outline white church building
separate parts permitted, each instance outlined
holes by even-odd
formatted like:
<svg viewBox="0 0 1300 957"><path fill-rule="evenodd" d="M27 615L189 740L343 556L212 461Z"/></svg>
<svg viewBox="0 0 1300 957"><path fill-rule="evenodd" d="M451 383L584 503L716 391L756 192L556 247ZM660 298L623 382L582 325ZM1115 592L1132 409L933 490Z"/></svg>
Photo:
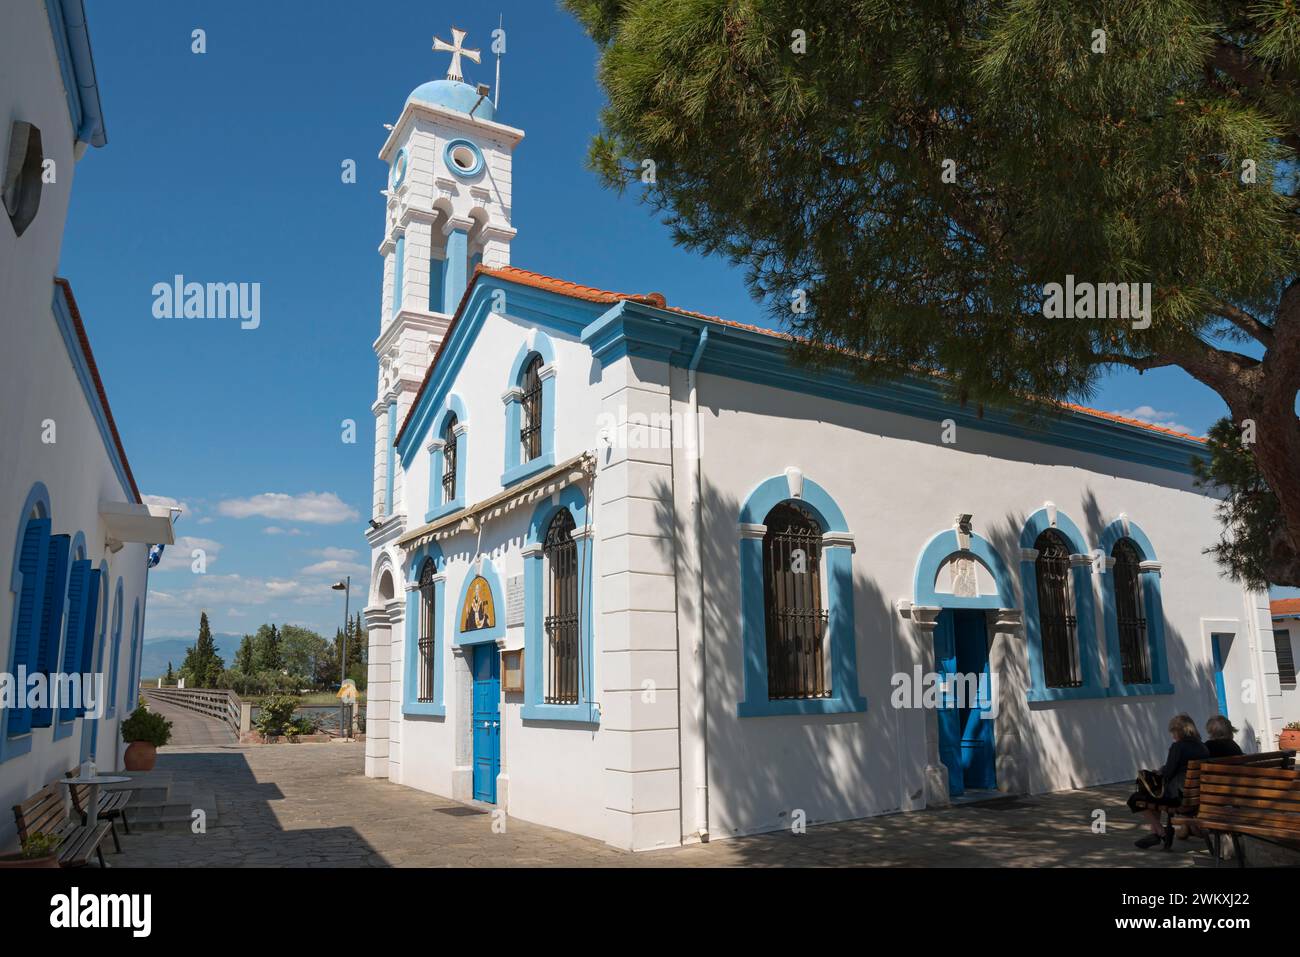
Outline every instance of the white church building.
<svg viewBox="0 0 1300 957"><path fill-rule="evenodd" d="M1229 583L1202 550L1220 534L1212 500L1194 487L1190 464L1204 443L1180 433L1080 407L1063 407L1039 425L950 405L928 381L868 386L843 373L809 371L791 362L789 336L668 305L661 294L617 294L511 266L512 157L525 133L501 121L487 90L461 80L462 33L455 30L451 73L410 93L379 155L389 166L378 362L369 629L370 672L366 774L639 850L1009 794L1031 794L1129 779L1165 756L1171 715L1228 713L1246 749L1274 748L1282 714L1268 598Z"/></svg>
<svg viewBox="0 0 1300 957"><path fill-rule="evenodd" d="M5 345L0 352L0 424L5 441L0 470L0 670L0 851L11 851L17 842L12 808L88 759L104 772L122 767L121 721L134 709L143 645L150 545L174 542L169 510L143 503L90 345L93 316L83 319L68 280L55 277L76 168L90 148L106 145L104 120L82 0L20 0L5 4L0 42L0 171L5 209L0 215L0 311ZM102 678L98 706L84 696L61 704L13 692L36 689L37 674L48 688L59 674Z"/></svg>

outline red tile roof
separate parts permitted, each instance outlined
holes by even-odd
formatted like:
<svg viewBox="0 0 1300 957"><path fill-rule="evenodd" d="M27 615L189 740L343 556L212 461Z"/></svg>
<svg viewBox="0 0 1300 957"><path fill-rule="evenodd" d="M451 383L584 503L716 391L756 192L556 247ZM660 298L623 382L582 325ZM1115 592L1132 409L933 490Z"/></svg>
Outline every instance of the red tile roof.
<svg viewBox="0 0 1300 957"><path fill-rule="evenodd" d="M1271 613L1273 617L1295 616L1300 616L1300 598L1284 599L1274 600L1270 603Z"/></svg>
<svg viewBox="0 0 1300 957"><path fill-rule="evenodd" d="M449 340L479 275L493 276L523 285L586 301L610 304L627 301L650 305L683 315L722 325L788 341L798 341L798 336L668 305L662 293L632 294L615 292L579 284L511 266L489 267L480 264L476 267L439 348L428 368L415 398L394 440L395 444L402 437L423 394L444 347ZM1162 426L1068 402L1060 402L1061 406L1072 411L1179 438L1205 443L1206 438L1194 436Z"/></svg>
<svg viewBox="0 0 1300 957"><path fill-rule="evenodd" d="M141 497L122 443L96 362L94 358L86 330L68 280L56 276L54 282L61 288L66 301L76 334L114 443L137 504L141 503Z"/></svg>

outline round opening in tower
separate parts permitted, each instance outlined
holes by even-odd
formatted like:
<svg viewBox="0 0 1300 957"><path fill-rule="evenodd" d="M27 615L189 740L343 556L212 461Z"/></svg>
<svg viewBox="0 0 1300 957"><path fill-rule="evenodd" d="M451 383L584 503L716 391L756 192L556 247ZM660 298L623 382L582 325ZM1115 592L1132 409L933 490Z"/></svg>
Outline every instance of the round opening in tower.
<svg viewBox="0 0 1300 957"><path fill-rule="evenodd" d="M471 149L467 146L462 145L455 148L452 152L452 159L456 166L462 170L467 172L473 170L477 163L476 157Z"/></svg>

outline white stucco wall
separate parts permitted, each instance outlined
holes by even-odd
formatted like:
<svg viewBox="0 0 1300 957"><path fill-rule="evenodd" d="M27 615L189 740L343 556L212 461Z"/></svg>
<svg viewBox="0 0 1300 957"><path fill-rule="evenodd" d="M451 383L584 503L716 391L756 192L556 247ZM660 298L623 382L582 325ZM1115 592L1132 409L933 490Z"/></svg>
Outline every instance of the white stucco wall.
<svg viewBox="0 0 1300 957"><path fill-rule="evenodd" d="M107 551L98 503L133 501L118 477L52 311L53 282L74 173L73 132L44 4L36 0L6 6L5 30L0 33L0 156L7 156L10 121L22 119L40 126L44 153L56 162L56 182L44 184L38 216L22 236L16 237L7 216L0 214L0 310L7 346L0 353L0 414L6 449L0 460L0 668L7 669L11 661L15 596L11 588L24 502L36 482L44 483L49 495L53 535L84 533L86 553L94 568L108 568L103 583L111 601L120 578L123 586L123 622L118 664L117 718L99 721L97 763L101 769L121 768L120 719L133 707L127 676L138 669L143 640L136 642L137 661L130 662L132 609L139 603L141 640L144 626L147 546L127 544L115 553ZM55 742L53 727L34 729L29 752L0 762L0 849L9 850L15 843L14 821L9 809L80 763L87 720L77 719L70 735ZM42 441L46 420L54 422L54 442ZM95 629L98 656L102 622ZM94 336L93 314L84 320ZM106 662L104 672L112 674L112 662Z"/></svg>

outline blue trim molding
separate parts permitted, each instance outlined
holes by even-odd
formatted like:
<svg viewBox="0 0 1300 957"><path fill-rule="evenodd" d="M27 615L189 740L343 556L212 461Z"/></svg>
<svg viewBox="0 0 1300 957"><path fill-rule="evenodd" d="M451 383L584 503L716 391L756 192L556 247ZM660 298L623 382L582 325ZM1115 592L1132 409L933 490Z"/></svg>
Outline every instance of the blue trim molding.
<svg viewBox="0 0 1300 957"><path fill-rule="evenodd" d="M465 507L468 422L463 401L453 393L448 398L445 406L436 419L431 430L435 438L431 443L429 462L430 477L428 500L431 507L424 517L427 523ZM444 452L446 440L445 430L448 420L453 414L456 419L458 432L455 477L456 496L452 499L444 501L442 479L445 463Z"/></svg>
<svg viewBox="0 0 1300 957"><path fill-rule="evenodd" d="M560 491L558 503L547 499L537 507L531 516L524 545L525 634L524 649L525 698L521 713L523 720L554 721L595 725L600 721L599 707L594 700L594 627L593 600L594 540L586 532L589 519L588 502L582 490L574 485ZM546 572L542 546L548 528L556 513L566 508L574 519L579 577L581 676L581 686L588 700L571 705L544 703L544 680L546 635L544 629L544 583Z"/></svg>
<svg viewBox="0 0 1300 957"><path fill-rule="evenodd" d="M65 92L75 143L84 142L97 148L107 144L102 107L94 66L84 8L83 0L46 0L45 4Z"/></svg>
<svg viewBox="0 0 1300 957"><path fill-rule="evenodd" d="M136 495L129 480L125 461L119 452L117 443L113 438L103 403L100 399L76 331L65 291L58 283L53 286L52 311L70 359L88 406L96 422L103 446L121 486L127 502L136 502Z"/></svg>
<svg viewBox="0 0 1300 957"><path fill-rule="evenodd" d="M454 314L465 291L468 279L467 274L468 234L464 229L452 229L446 236L442 286L443 300L443 312L449 315Z"/></svg>
<svg viewBox="0 0 1300 957"><path fill-rule="evenodd" d="M450 609L455 647L464 647L496 641L505 636L505 596L498 573L492 560L486 556L480 556L481 561L471 561L467 568L455 606ZM493 623L488 627L466 632L461 630L461 620L470 586L479 576L486 581L492 595Z"/></svg>
<svg viewBox="0 0 1300 957"><path fill-rule="evenodd" d="M476 144L469 140L459 136L448 141L444 148L444 160L447 167L453 174L462 179L469 179L475 177L484 169L485 163L482 152ZM464 147L470 151L474 159L472 166L468 168L461 167L453 160L453 153L456 149Z"/></svg>
<svg viewBox="0 0 1300 957"><path fill-rule="evenodd" d="M555 355L553 343L545 333L537 331L531 346L527 343L521 345L512 363L509 379L510 387L503 397L505 408L505 466L501 479L502 488L507 487L554 465L555 399ZM540 443L541 451L538 457L522 462L522 444L520 440L522 413L521 389L525 370L534 355L541 357L542 413Z"/></svg>
<svg viewBox="0 0 1300 957"><path fill-rule="evenodd" d="M390 187L394 189L398 188L404 180L407 170L409 159L408 149L404 146L398 150L393 162L390 172Z"/></svg>
<svg viewBox="0 0 1300 957"><path fill-rule="evenodd" d="M980 609L991 610L1016 608L1012 575L1001 556L985 538L973 532L969 536L969 545L963 549L956 529L949 529L933 536L922 549L915 566L913 589L913 600L916 605L954 609ZM940 570L952 558L959 555L968 555L980 563L993 579L998 592L994 595L960 596L938 592L936 584Z"/></svg>
<svg viewBox="0 0 1300 957"><path fill-rule="evenodd" d="M436 542L429 542L412 552L408 560L405 624L406 635L403 670L402 710L403 716L445 717L444 681L445 677L445 622L448 618L448 610L445 605L445 558ZM434 589L434 699L431 703L418 701L418 684L420 605L419 578L426 561L433 561L435 570Z"/></svg>
<svg viewBox="0 0 1300 957"><path fill-rule="evenodd" d="M404 299L404 271L405 249L405 238L404 234L397 236L394 249L394 279L390 317L394 319L401 310Z"/></svg>
<svg viewBox="0 0 1300 957"><path fill-rule="evenodd" d="M1083 535L1076 524L1062 511L1044 507L1033 513L1022 528L1019 543L1022 549L1033 550L1038 537L1050 527L1065 537L1071 549L1071 589L1075 605L1077 651L1079 655L1082 685L1076 688L1050 688L1046 686L1042 647L1042 636L1035 561L1022 556L1020 568L1030 680L1027 697L1030 702L1040 702L1105 697L1108 690L1102 685L1092 578L1092 560Z"/></svg>
<svg viewBox="0 0 1300 957"><path fill-rule="evenodd" d="M1108 695L1118 697L1127 696L1172 694L1176 689L1169 676L1164 623L1160 572L1154 547L1141 528L1124 517L1111 522L1102 533L1099 544L1102 555L1102 597L1108 671ZM1154 563L1149 567L1141 569L1142 595L1152 681L1148 684L1124 684L1111 553L1121 539L1128 539L1136 548L1143 563Z"/></svg>
<svg viewBox="0 0 1300 957"><path fill-rule="evenodd" d="M853 546L845 518L835 501L821 486L793 468L783 474L765 479L747 497L738 514L743 536L739 542L744 699L737 704L738 717L850 713L867 711L867 699L860 693L857 674L852 557ZM761 532L764 520L773 507L788 500L810 511L830 538L822 544L823 578L826 583L828 619L827 638L831 672L831 698L775 700L769 699Z"/></svg>
<svg viewBox="0 0 1300 957"><path fill-rule="evenodd" d="M387 412L389 441L386 448L387 471L385 491L385 503L384 512L385 516L391 516L393 512L396 457L396 451L391 439L396 429L397 415L396 401L389 401Z"/></svg>

